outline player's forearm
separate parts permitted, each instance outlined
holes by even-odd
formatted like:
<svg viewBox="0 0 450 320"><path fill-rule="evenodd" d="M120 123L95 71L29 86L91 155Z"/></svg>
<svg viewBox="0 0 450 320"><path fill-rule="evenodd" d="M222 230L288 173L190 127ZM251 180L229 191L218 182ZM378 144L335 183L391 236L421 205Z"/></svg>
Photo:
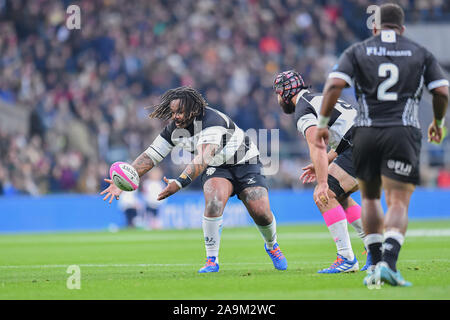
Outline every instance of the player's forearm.
<svg viewBox="0 0 450 320"><path fill-rule="evenodd" d="M193 181L195 179L208 167L208 163L206 161L202 161L201 157L196 156L191 163L187 165L187 166L181 175L182 176L184 175L188 177Z"/></svg>
<svg viewBox="0 0 450 320"><path fill-rule="evenodd" d="M439 87L441 88L436 88L433 92L433 102L432 100L433 106L434 118L438 120L442 120L445 116L448 104L448 87Z"/></svg>
<svg viewBox="0 0 450 320"><path fill-rule="evenodd" d="M311 159L315 169L316 177L318 183L327 183L328 169L328 157L325 151L321 149L314 147L311 151Z"/></svg>
<svg viewBox="0 0 450 320"><path fill-rule="evenodd" d="M142 176L149 171L154 167L154 164L151 158L144 152L136 158L132 164L132 165L136 170L140 178Z"/></svg>
<svg viewBox="0 0 450 320"><path fill-rule="evenodd" d="M206 169L213 159L215 152L217 149L216 145L207 144L202 146L200 151L194 158L187 166L183 172L177 180L184 186L194 180Z"/></svg>

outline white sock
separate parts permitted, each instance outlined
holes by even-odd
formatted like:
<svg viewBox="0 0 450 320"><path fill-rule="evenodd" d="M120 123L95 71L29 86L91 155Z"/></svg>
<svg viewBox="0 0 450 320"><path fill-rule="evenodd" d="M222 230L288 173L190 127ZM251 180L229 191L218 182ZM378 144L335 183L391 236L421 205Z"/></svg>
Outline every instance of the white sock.
<svg viewBox="0 0 450 320"><path fill-rule="evenodd" d="M354 260L354 255L351 244L350 238L348 233L347 220L341 220L329 226L327 226L336 244L337 249L337 253L350 260Z"/></svg>
<svg viewBox="0 0 450 320"><path fill-rule="evenodd" d="M352 226L358 234L359 238L363 240L363 243L366 235L363 229L361 218L361 207L357 204L355 204L345 209L345 213L348 223L352 225Z"/></svg>
<svg viewBox="0 0 450 320"><path fill-rule="evenodd" d="M387 230L389 231L384 232L383 239L383 243L386 239L390 238L395 239L402 247L404 240L404 235L401 233L397 231Z"/></svg>
<svg viewBox="0 0 450 320"><path fill-rule="evenodd" d="M268 249L272 250L274 245L277 241L276 226L276 221L275 217L272 212L273 221L268 225L264 226L256 225L262 236L265 242Z"/></svg>
<svg viewBox="0 0 450 320"><path fill-rule="evenodd" d="M382 243L383 241L383 235L381 234L374 233L366 235L364 243L365 243L366 248L370 247L368 246L374 243Z"/></svg>
<svg viewBox="0 0 450 320"><path fill-rule="evenodd" d="M363 229L362 223L361 219L357 219L351 223L351 225L355 230L357 233L359 238L364 242L364 239L366 235Z"/></svg>
<svg viewBox="0 0 450 320"><path fill-rule="evenodd" d="M212 256L216 257L216 263L218 263L219 250L220 244L220 239L223 223L223 216L217 217L207 217L203 216L202 225L204 236L205 245L206 251L206 256Z"/></svg>
<svg viewBox="0 0 450 320"><path fill-rule="evenodd" d="M336 207L327 211L322 214L326 224L336 245L337 249L337 253L346 258L350 260L354 260L354 256L352 248L348 231L347 222L346 216L343 207L339 205Z"/></svg>

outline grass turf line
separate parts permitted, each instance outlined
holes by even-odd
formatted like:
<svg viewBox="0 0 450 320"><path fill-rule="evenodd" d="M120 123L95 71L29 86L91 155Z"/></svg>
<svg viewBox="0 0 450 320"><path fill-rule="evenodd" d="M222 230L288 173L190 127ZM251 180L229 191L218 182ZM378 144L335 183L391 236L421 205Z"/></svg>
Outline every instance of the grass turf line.
<svg viewBox="0 0 450 320"><path fill-rule="evenodd" d="M256 228L223 228L220 252L220 272L213 274L198 274L197 270L203 265L205 257L202 231L198 229L190 230L170 230L156 231L124 230L116 233L104 232L0 235L0 299L213 299L404 299L450 299L450 277L449 273L450 257L450 220L411 222L404 246L401 251L398 266L405 279L414 283L412 288L396 288L385 285L379 290L369 290L361 284L366 272L330 275L316 274L317 270L328 266L335 260L335 245L324 225L278 225L278 239L283 252L288 260L288 271L276 271L263 248L263 241ZM79 265L81 270L81 290L68 290L65 283L70 275L66 272L68 265ZM362 268L365 262L362 243L350 227L353 248Z"/></svg>

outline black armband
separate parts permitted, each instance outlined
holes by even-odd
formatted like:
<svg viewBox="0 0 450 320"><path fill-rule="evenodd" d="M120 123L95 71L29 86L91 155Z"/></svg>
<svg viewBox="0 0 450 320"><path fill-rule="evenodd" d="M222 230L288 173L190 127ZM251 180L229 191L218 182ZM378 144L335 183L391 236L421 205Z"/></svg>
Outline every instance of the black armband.
<svg viewBox="0 0 450 320"><path fill-rule="evenodd" d="M180 183L182 188L183 188L189 185L192 181L192 180L187 174L183 173L176 179L179 183Z"/></svg>

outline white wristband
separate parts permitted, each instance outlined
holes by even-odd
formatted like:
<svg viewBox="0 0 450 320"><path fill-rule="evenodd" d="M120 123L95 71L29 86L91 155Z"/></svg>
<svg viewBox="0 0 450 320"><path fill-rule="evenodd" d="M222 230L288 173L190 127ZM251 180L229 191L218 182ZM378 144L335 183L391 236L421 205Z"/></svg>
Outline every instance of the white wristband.
<svg viewBox="0 0 450 320"><path fill-rule="evenodd" d="M320 114L318 117L318 126L316 127L321 128L328 128L328 124L330 119L330 117L326 117Z"/></svg>
<svg viewBox="0 0 450 320"><path fill-rule="evenodd" d="M181 190L183 188L181 184L178 180L174 179L168 179L170 185L171 182L175 182L179 187Z"/></svg>

